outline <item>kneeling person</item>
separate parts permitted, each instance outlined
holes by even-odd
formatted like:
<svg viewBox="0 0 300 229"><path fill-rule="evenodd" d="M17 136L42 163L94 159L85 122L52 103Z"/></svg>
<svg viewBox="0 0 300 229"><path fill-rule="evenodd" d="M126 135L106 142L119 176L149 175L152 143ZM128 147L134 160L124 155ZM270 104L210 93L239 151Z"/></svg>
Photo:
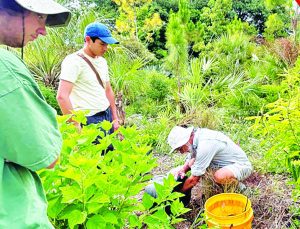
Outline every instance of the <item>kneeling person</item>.
<svg viewBox="0 0 300 229"><path fill-rule="evenodd" d="M195 186L200 180L201 176L205 174L207 168L211 168L215 171L213 177L215 182L221 184L230 183L236 181L241 181L247 178L252 173L252 166L244 151L228 137L221 132L203 128L198 128L190 127L186 128L178 126L175 126L171 131L168 137L168 143L171 147L171 153L175 150L183 154L188 152L189 154L184 165L179 167L174 173L174 176L184 177L187 171L191 170L191 176L186 179L182 188L181 192L185 192Z"/></svg>

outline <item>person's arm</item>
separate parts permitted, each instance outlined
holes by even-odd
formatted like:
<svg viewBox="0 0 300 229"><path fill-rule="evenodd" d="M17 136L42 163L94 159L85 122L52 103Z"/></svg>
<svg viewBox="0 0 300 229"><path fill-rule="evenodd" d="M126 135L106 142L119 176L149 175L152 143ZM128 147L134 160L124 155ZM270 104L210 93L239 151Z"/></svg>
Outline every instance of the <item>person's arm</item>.
<svg viewBox="0 0 300 229"><path fill-rule="evenodd" d="M177 167L171 170L170 173L173 174L173 175L175 178L176 179L180 177L182 179L184 178L186 173L191 169L190 166L190 159L187 159L184 165L180 166Z"/></svg>
<svg viewBox="0 0 300 229"><path fill-rule="evenodd" d="M116 106L115 103L115 96L110 83L109 80L107 83L106 81L106 86L105 93L106 91L106 96L110 104L111 112L112 112L113 124L114 130L117 130L119 127L119 123L118 119Z"/></svg>
<svg viewBox="0 0 300 229"><path fill-rule="evenodd" d="M186 173L191 169L189 165L190 160L187 160L184 165L183 164L181 171L182 169L182 172Z"/></svg>
<svg viewBox="0 0 300 229"><path fill-rule="evenodd" d="M2 130L1 134L0 143L2 149L0 153L0 157L6 159L6 161L12 162L30 170L35 171L52 166L59 156L61 150L62 142L56 119L56 112L45 100L30 74L27 76L18 75L18 72L10 72L10 68L6 68L5 71L0 71L4 86L0 90L0 111L1 115L0 124ZM30 72L22 69L19 72ZM14 65L18 67L18 62ZM23 79L26 80L23 84ZM3 89L5 89L5 95Z"/></svg>
<svg viewBox="0 0 300 229"><path fill-rule="evenodd" d="M71 82L63 80L60 80L56 98L63 114L71 114L73 109L71 102L69 97L73 88L74 84Z"/></svg>
<svg viewBox="0 0 300 229"><path fill-rule="evenodd" d="M200 176L192 176L188 177L183 186L181 192L183 192L183 193L192 188L199 182L200 178Z"/></svg>
<svg viewBox="0 0 300 229"><path fill-rule="evenodd" d="M56 160L47 167L47 169L51 169L54 168L54 167L58 160L58 157Z"/></svg>
<svg viewBox="0 0 300 229"><path fill-rule="evenodd" d="M74 84L71 82L64 80L60 80L56 98L63 114L65 115L67 114L71 114L73 110L73 106L72 105L69 97L73 88ZM72 122L75 126L80 132L81 128L80 123L77 122L71 119L69 119L69 122Z"/></svg>

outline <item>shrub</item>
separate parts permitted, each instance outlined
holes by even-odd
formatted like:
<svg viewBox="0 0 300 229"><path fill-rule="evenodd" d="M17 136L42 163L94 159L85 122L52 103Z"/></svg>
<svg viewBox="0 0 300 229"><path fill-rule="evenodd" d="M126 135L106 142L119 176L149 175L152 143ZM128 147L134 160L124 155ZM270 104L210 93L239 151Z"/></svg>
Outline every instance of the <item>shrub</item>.
<svg viewBox="0 0 300 229"><path fill-rule="evenodd" d="M61 114L61 111L56 99L56 92L52 87L48 86L49 87L45 86L42 82L39 82L39 87L48 104L54 108L57 112L59 114Z"/></svg>
<svg viewBox="0 0 300 229"><path fill-rule="evenodd" d="M169 92L170 91L169 86L167 79L164 75L160 75L162 76L153 76L150 82L150 87L147 94L151 99L161 102L166 98Z"/></svg>
<svg viewBox="0 0 300 229"><path fill-rule="evenodd" d="M252 127L255 134L263 136L264 138L262 145L270 146L265 155L265 158L271 162L267 164L269 171L282 172L289 171L293 180L292 184L294 185L293 195L295 199L299 199L300 193L300 152L300 147L299 142L300 130L299 125L300 113L299 100L300 102L299 91L299 66L300 68L299 60L297 60L294 68L290 69L283 75L286 78L282 81L281 86L283 89L282 97L272 103L267 104L265 108L259 116L248 118L251 120L256 120Z"/></svg>
<svg viewBox="0 0 300 229"><path fill-rule="evenodd" d="M287 35L285 29L286 31L286 26L282 18L276 13L274 14L269 15L267 20L265 23L266 29L265 27L264 33L263 33L266 38L270 40L274 40L274 38L286 36Z"/></svg>
<svg viewBox="0 0 300 229"><path fill-rule="evenodd" d="M232 94L228 96L227 97L223 103L224 107L228 108L228 113L233 115L235 117L245 117L255 115L257 115L260 110L262 105L266 103L264 99L260 98L254 93L250 93L246 95L242 93L238 93L234 95Z"/></svg>
<svg viewBox="0 0 300 229"><path fill-rule="evenodd" d="M63 139L63 146L60 161L53 171L46 170L40 173L49 203L48 215L56 228L86 228L90 229L101 228L122 228L126 227L141 228L144 222L149 227L158 223L169 228L172 224L180 221L179 215L187 211L177 199L183 194L170 192L177 184L174 179L168 179L167 184L158 190L159 198L154 199L146 194L143 198L142 203L138 202L137 196L147 184L147 181L152 177L148 173L157 165L151 154L147 155L150 147L142 143L144 138L133 127L120 129L125 140L119 141L116 137L117 133L102 138L100 144L96 145L92 143L98 135L104 136L98 129L99 125L92 125L84 126L80 135L74 125L65 123L68 118L64 116L58 118ZM114 149L102 157L100 152L113 142ZM101 127L105 130L109 130L112 124L108 122L101 122ZM75 119L82 123L85 118L83 113L78 113ZM165 212L166 205L171 206L172 213L169 217ZM152 208L153 203L158 203L157 207ZM141 213L139 216L135 215L137 211Z"/></svg>
<svg viewBox="0 0 300 229"><path fill-rule="evenodd" d="M141 114L146 117L156 117L158 113L164 106L160 106L158 102L151 99L143 96L140 96L136 98L136 100L130 105L132 106L131 111L133 113L137 113Z"/></svg>
<svg viewBox="0 0 300 229"><path fill-rule="evenodd" d="M274 52L287 66L293 65L297 59L299 52L299 46L296 45L295 42L291 41L290 39L284 38L279 38L281 39L276 39L275 42L270 44L270 50Z"/></svg>
<svg viewBox="0 0 300 229"><path fill-rule="evenodd" d="M146 46L142 44L139 40L130 38L129 39L125 39L121 40L121 42L122 46L126 48L128 50L134 55L139 58L144 59L148 61L156 60L154 54L149 51Z"/></svg>

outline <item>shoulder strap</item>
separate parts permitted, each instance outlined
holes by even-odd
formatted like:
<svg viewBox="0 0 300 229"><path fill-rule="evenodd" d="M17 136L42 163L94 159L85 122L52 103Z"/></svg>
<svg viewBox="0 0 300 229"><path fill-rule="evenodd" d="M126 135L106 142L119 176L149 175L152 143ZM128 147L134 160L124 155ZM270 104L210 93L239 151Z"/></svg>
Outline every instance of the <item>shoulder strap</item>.
<svg viewBox="0 0 300 229"><path fill-rule="evenodd" d="M105 89L104 85L97 70L96 70L94 66L87 57L86 57L81 53L77 53L78 57L79 56L86 61L88 65L89 65L96 75L98 81L101 86Z"/></svg>

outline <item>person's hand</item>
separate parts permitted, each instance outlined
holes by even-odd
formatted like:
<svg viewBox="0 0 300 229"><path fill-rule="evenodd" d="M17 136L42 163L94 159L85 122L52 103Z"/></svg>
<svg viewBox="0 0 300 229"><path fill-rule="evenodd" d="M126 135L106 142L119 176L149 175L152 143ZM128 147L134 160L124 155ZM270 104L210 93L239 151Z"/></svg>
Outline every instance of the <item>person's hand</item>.
<svg viewBox="0 0 300 229"><path fill-rule="evenodd" d="M114 120L113 123L113 127L115 132L119 127L120 127L119 122L118 120Z"/></svg>
<svg viewBox="0 0 300 229"><path fill-rule="evenodd" d="M67 122L68 123L72 123L76 128L79 134L81 132L82 128L80 123L72 119L72 117L68 119Z"/></svg>
<svg viewBox="0 0 300 229"><path fill-rule="evenodd" d="M120 141L124 140L124 136L119 132L117 135L117 136Z"/></svg>
<svg viewBox="0 0 300 229"><path fill-rule="evenodd" d="M80 124L80 123L73 121L73 124L76 128L79 134L81 132L82 128Z"/></svg>
<svg viewBox="0 0 300 229"><path fill-rule="evenodd" d="M113 126L114 130L115 131L119 129L120 125L118 120L114 120L113 122ZM119 140L122 141L124 138L124 136L119 132L117 135Z"/></svg>
<svg viewBox="0 0 300 229"><path fill-rule="evenodd" d="M176 180L179 176L182 180L183 179L186 173L185 172L183 166L178 166L180 167L175 168L170 171L171 175L172 173L174 177Z"/></svg>
<svg viewBox="0 0 300 229"><path fill-rule="evenodd" d="M183 169L182 169L178 171L177 178L180 177L182 180L184 178L186 174Z"/></svg>

